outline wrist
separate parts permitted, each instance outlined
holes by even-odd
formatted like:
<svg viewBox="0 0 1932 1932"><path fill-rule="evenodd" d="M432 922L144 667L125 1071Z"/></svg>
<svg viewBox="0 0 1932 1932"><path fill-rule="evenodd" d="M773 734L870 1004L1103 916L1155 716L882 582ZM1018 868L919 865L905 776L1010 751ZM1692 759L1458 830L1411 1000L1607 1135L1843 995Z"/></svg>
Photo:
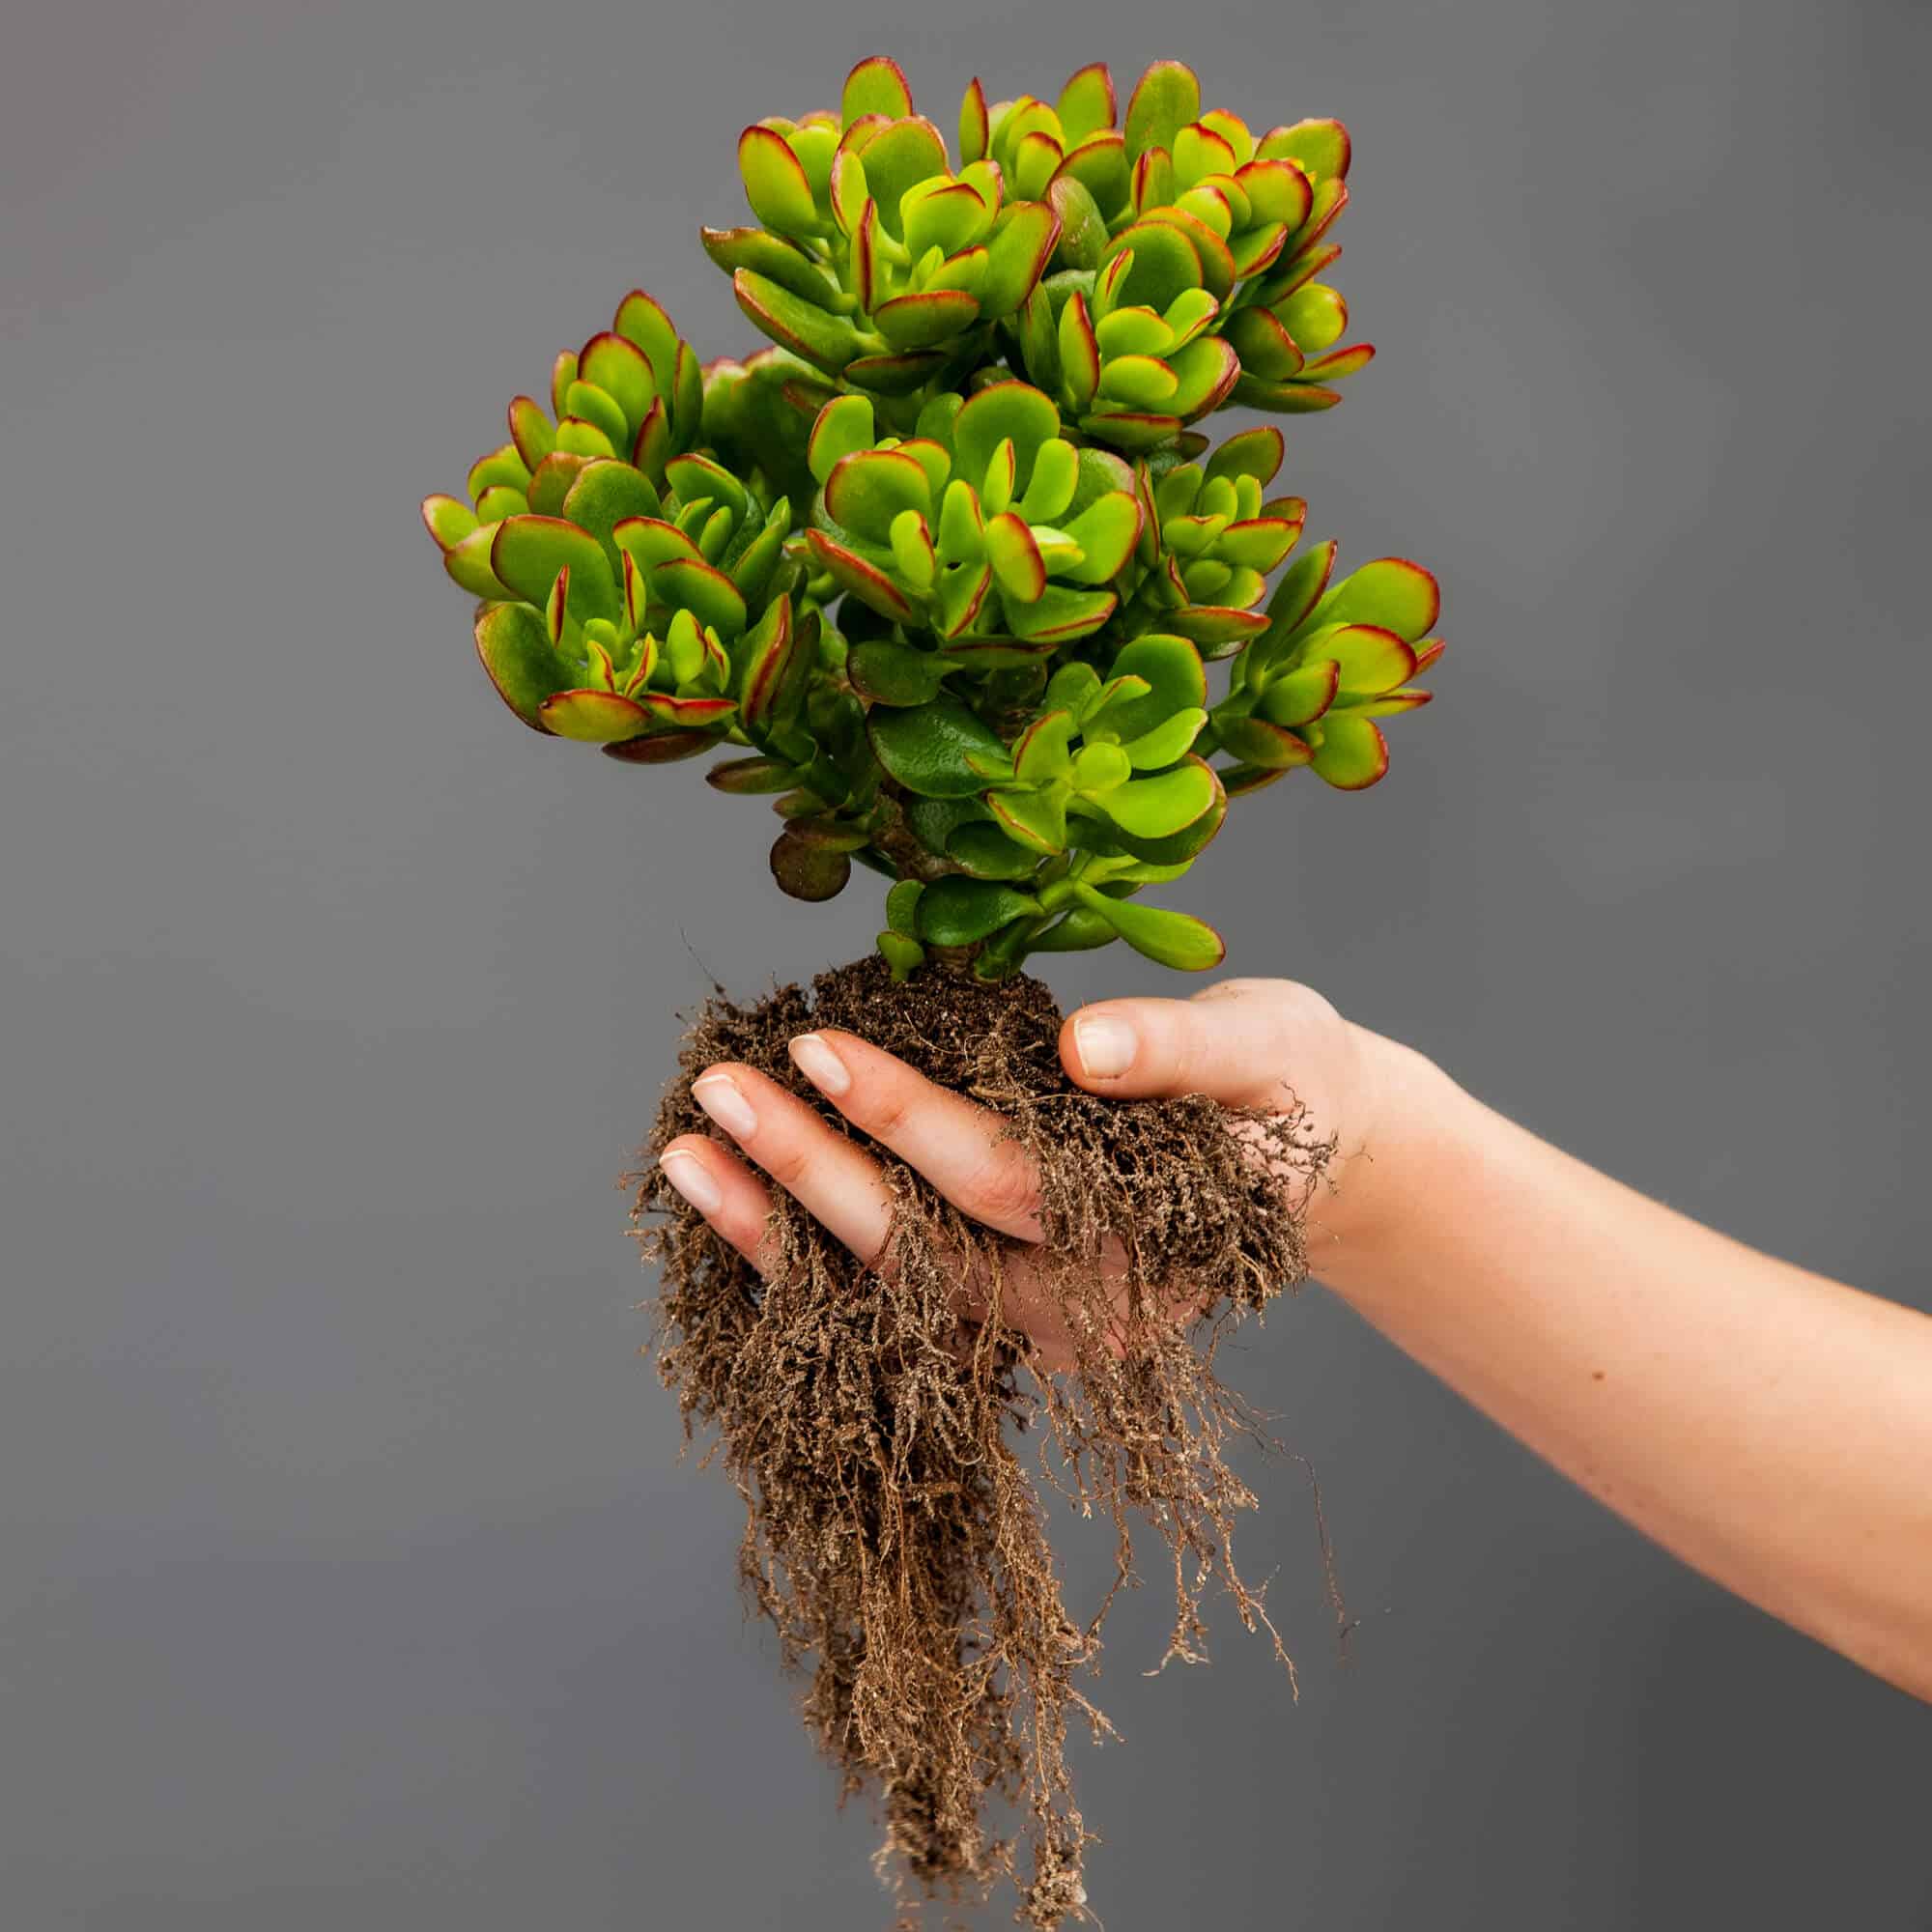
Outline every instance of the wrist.
<svg viewBox="0 0 1932 1932"><path fill-rule="evenodd" d="M1347 1023L1352 1063L1351 1104L1341 1112L1331 1165L1309 1204L1310 1266L1321 1279L1343 1292L1356 1275L1388 1263L1412 1235L1418 1205L1428 1197L1421 1176L1439 1165L1462 1094L1455 1082L1423 1053L1351 1022Z"/></svg>

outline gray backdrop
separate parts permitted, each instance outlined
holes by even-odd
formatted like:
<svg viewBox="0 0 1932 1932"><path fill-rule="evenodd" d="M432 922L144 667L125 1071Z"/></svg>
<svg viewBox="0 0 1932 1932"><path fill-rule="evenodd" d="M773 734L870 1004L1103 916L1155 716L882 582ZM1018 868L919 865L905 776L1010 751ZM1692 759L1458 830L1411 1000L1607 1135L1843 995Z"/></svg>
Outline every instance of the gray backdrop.
<svg viewBox="0 0 1932 1932"><path fill-rule="evenodd" d="M692 230L739 215L731 148L748 118L832 101L854 57L892 50L945 124L976 68L996 94L1178 52L1253 121L1338 112L1358 139L1343 283L1381 358L1335 415L1289 425L1293 479L1353 558L1408 549L1442 571L1451 648L1428 717L1396 723L1391 779L1360 799L1297 781L1245 808L1182 895L1227 925L1233 970L1301 976L1581 1154L1760 1244L1923 1306L1927 929L1921 794L1926 698L1927 10L1897 4L1334 0L1250 11L1028 4L644 5L132 0L33 8L8 36L0 96L6 457L0 480L6 1302L0 1386L0 1897L9 1928L218 1932L882 1924L864 1807L842 1815L731 1583L737 1511L718 1474L677 1464L674 1407L638 1358L639 1279L613 1187L709 967L744 992L866 949L875 888L817 909L782 902L764 876L767 812L524 733L487 690L413 505L497 439L500 406L643 280L709 354L750 339ZM1129 1743L1081 1762L1109 1928L1927 1927L1928 1713L1683 1573L1312 1290L1250 1341L1239 1377L1319 1468L1358 1640L1337 1666L1301 1480L1281 1467L1246 1544L1304 1664L1298 1707L1256 1645L1225 1634L1211 1668L1144 1680L1162 1633L1152 1589L1117 1625L1101 1690ZM1066 999L1171 983L1120 950L1053 967ZM1076 1590L1106 1552L1066 1525Z"/></svg>

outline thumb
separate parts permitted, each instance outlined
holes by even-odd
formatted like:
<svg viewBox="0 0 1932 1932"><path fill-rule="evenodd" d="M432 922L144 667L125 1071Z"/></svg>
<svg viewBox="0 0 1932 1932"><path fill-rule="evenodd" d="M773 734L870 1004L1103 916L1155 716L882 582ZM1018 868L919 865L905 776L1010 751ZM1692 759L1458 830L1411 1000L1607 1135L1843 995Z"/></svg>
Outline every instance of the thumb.
<svg viewBox="0 0 1932 1932"><path fill-rule="evenodd" d="M1320 1048L1341 1022L1332 1005L1309 988L1284 980L1238 980L1223 982L1187 1001L1142 997L1108 1001L1081 1008L1065 1022L1060 1037L1061 1057L1068 1075L1089 1091L1111 1097L1164 1097L1199 1093L1230 1107L1279 1102L1293 1062Z"/></svg>

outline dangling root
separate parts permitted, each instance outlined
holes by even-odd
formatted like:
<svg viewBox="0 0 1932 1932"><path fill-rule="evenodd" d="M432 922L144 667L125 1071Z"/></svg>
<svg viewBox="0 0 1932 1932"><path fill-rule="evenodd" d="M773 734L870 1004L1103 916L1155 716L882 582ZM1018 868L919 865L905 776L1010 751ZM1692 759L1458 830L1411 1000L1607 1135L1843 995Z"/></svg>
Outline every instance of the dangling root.
<svg viewBox="0 0 1932 1932"><path fill-rule="evenodd" d="M1059 1010L1045 986L1026 977L994 985L930 971L896 984L875 957L743 1007L718 994L699 1012L641 1158L633 1218L646 1264L661 1270L656 1347L662 1379L678 1393L688 1435L709 1425L749 1514L739 1565L747 1592L779 1632L786 1665L811 1667L804 1716L850 1793L876 1786L884 1804L882 1873L970 1897L1007 1874L1021 1890L1020 1919L1037 1928L1086 1917L1081 1873L1087 1833L1064 1763L1069 1715L1102 1735L1109 1727L1077 1686L1115 1593L1132 1579L1132 1520L1163 1539L1173 1565L1177 1615L1168 1657L1200 1656L1203 1592L1218 1575L1245 1627L1266 1629L1284 1664L1288 1656L1232 1558L1234 1514L1256 1499L1225 1459L1230 1436L1257 1433L1253 1416L1213 1376L1214 1353L1225 1332L1308 1274L1301 1212L1331 1154L1295 1112L1236 1116L1203 1098L1105 1103L1073 1088L1058 1063ZM963 1217L926 1180L877 1148L896 1207L879 1270L867 1269L777 1188L772 1267L764 1280L665 1184L654 1158L674 1136L709 1127L690 1096L693 1078L718 1060L749 1063L853 1132L793 1070L784 1042L815 1026L848 1029L1005 1115L1042 1176L1045 1244L1028 1259L1074 1336L1075 1367L1061 1377L1029 1372L1026 1340L1000 1313L1009 1242ZM1064 1605L1038 1483L1112 1519L1117 1534L1116 1580L1094 1617L1078 1625ZM989 1794L1018 1805L1031 1872L985 1819ZM972 1279L988 1305L978 1322L961 1319L960 1283ZM1023 1462L1012 1438L1034 1427L1039 1455Z"/></svg>

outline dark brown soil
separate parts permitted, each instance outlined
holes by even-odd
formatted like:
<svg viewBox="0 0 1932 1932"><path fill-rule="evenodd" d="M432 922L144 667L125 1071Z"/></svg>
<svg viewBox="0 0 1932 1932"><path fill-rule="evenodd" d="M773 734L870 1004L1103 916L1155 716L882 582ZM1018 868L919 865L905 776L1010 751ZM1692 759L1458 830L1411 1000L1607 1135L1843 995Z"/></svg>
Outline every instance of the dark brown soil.
<svg viewBox="0 0 1932 1932"><path fill-rule="evenodd" d="M1084 1827L1063 1759L1069 1718L1104 1733L1106 1721L1079 1688L1115 1592L1133 1578L1132 1533L1156 1539L1172 1571L1177 1611L1169 1657L1198 1656L1204 1593L1218 1577L1243 1624L1278 1637L1231 1556L1235 1513L1255 1499L1225 1458L1231 1436L1256 1434L1253 1416L1213 1376L1213 1352L1228 1328L1307 1276L1300 1210L1329 1157L1294 1113L1236 1117L1204 1098L1105 1103L1073 1088L1058 1063L1059 1009L1045 985L1024 977L993 985L932 969L897 985L875 957L742 1006L718 993L696 1016L643 1155L634 1214L646 1264L660 1272L656 1348L662 1379L678 1393L688 1433L707 1429L749 1511L740 1565L746 1592L779 1631L787 1663L810 1671L804 1716L850 1792L876 1789L886 1817L880 1868L896 1884L975 1896L1005 1873L1020 1888L1019 1918L1038 1928L1082 1917ZM717 1061L750 1063L854 1132L792 1069L785 1041L817 1026L847 1029L1005 1115L1042 1174L1046 1246L1025 1252L1074 1338L1075 1366L1063 1375L1033 1374L1025 1337L1001 1307L1013 1244L964 1218L922 1178L882 1152L898 1208L881 1266L868 1270L782 1193L776 1208L777 1264L764 1281L664 1183L654 1157L677 1134L711 1131L689 1089ZM1115 1589L1084 1624L1065 1606L1042 1501L1057 1493L1116 1527ZM967 1282L981 1320L962 1318Z"/></svg>

